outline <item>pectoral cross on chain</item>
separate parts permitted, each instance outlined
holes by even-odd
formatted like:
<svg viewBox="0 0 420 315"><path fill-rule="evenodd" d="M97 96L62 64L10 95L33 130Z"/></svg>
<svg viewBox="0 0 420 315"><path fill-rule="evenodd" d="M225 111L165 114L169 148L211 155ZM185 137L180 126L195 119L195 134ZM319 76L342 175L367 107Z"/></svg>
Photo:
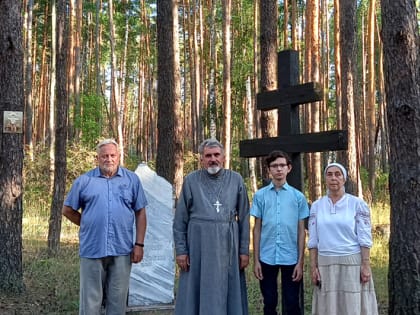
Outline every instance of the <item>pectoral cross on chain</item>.
<svg viewBox="0 0 420 315"><path fill-rule="evenodd" d="M222 205L219 201L218 199L215 204L213 204L216 208L217 213L219 213L220 209L220 205L221 207Z"/></svg>

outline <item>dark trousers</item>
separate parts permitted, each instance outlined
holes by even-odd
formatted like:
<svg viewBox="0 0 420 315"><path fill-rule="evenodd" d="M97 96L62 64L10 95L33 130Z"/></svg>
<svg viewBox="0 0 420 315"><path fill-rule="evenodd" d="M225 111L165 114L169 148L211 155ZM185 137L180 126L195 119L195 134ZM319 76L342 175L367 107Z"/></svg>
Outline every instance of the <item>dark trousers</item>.
<svg viewBox="0 0 420 315"><path fill-rule="evenodd" d="M288 315L301 315L300 296L302 281L296 282L292 281L292 276L295 265L269 265L260 261L263 275L263 280L260 280L260 288L263 296L264 308L264 315L277 315L276 309L278 302L278 282L277 280L279 271L281 270L281 283L283 307L283 314Z"/></svg>

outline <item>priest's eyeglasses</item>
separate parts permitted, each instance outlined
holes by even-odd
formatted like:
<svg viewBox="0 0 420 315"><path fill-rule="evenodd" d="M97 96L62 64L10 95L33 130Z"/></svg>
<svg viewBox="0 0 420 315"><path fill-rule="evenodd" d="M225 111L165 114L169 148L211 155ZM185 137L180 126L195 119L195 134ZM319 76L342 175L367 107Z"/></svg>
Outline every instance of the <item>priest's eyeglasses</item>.
<svg viewBox="0 0 420 315"><path fill-rule="evenodd" d="M276 169L279 168L283 168L287 167L287 164L281 163L279 164L270 164L270 168Z"/></svg>

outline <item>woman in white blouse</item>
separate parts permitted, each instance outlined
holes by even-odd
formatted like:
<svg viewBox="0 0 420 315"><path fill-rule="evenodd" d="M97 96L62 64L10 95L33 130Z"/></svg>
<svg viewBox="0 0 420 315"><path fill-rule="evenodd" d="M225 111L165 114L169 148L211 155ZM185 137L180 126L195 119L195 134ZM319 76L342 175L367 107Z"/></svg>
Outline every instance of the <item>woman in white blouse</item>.
<svg viewBox="0 0 420 315"><path fill-rule="evenodd" d="M347 178L347 173L344 167L338 163L330 163L325 169L324 173L327 189L327 194L313 203L310 210L308 247L310 251L311 263L311 279L315 287L313 292L312 315L377 315L378 311L370 264L370 249L372 245L370 210L367 204L361 199L345 192L344 186Z"/></svg>

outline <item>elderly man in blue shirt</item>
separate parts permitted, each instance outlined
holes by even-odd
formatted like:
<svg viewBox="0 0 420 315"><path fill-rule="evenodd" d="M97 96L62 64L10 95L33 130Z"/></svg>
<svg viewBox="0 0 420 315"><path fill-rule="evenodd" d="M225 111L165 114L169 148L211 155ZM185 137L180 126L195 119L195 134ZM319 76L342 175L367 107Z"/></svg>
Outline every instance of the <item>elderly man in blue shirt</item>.
<svg viewBox="0 0 420 315"><path fill-rule="evenodd" d="M146 212L145 207L147 203L139 177L134 173L119 165L119 145L112 139L107 139L100 142L97 146L97 157L98 167L82 175L76 179L64 203L62 211L63 215L75 224L80 226L79 236L80 250L80 298L79 315L101 315L103 301L105 296L104 307L107 315L121 315L126 313L126 306L131 268L131 264L140 262L143 258L144 240L146 228Z"/></svg>
<svg viewBox="0 0 420 315"><path fill-rule="evenodd" d="M287 184L286 179L292 167L290 157L282 151L272 151L265 160L272 180L270 184L262 188L255 193L250 213L255 219L253 234L254 258L254 275L259 281L264 304L264 315L277 315L278 293L277 277L281 269L281 278L283 302L284 309L282 314L293 315L300 315L302 311L300 305L300 292L302 283L305 239L305 226L304 221L309 215L308 204L303 194L298 190Z"/></svg>

